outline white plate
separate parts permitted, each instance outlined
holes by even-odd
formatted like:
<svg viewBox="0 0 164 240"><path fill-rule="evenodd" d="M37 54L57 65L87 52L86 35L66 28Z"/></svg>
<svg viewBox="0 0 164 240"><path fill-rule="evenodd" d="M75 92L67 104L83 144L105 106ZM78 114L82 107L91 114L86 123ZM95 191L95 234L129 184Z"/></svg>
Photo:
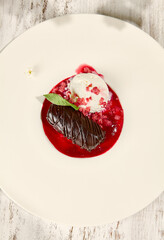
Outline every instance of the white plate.
<svg viewBox="0 0 164 240"><path fill-rule="evenodd" d="M164 103L163 99L164 83L164 51L153 39L137 28L125 22L113 18L97 15L72 15L49 20L29 30L11 43L0 55L0 107L1 111L0 126L0 184L2 189L16 202L31 213L53 220L58 223L81 225L91 225L108 223L128 216L140 210L152 201L162 192L164 183L164 158L163 142L164 134L163 129ZM86 63L94 67L98 72L103 74L107 82L117 93L124 109L125 119L123 130L120 138L113 148L106 153L98 157L87 159L79 159L67 157L56 150L48 140L43 131L40 115L42 105L37 98L47 92L57 83L63 79L74 74L77 67L82 63ZM24 72L31 66L34 71L30 79Z"/></svg>

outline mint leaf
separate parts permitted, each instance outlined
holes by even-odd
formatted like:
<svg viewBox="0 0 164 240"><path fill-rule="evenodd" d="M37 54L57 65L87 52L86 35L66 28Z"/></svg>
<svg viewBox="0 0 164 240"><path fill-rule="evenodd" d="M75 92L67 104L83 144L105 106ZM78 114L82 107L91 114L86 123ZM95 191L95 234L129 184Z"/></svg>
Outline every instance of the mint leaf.
<svg viewBox="0 0 164 240"><path fill-rule="evenodd" d="M70 106L76 110L80 110L78 109L80 108L75 105L69 102L65 99L60 96L60 95L53 93L48 93L50 94L45 94L44 96L47 100L56 105L66 106Z"/></svg>

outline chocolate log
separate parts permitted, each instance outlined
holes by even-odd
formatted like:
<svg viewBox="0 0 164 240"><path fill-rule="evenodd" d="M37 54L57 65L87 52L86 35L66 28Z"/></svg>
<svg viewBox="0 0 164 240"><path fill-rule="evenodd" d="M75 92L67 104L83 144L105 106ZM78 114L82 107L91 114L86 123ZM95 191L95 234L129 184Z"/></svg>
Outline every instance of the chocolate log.
<svg viewBox="0 0 164 240"><path fill-rule="evenodd" d="M47 114L47 118L48 122L52 125L55 130L61 133L75 144L79 145L80 147L90 151L94 149L103 141L105 137L105 133L98 124L87 117L85 116L79 111L74 110L72 107L64 106L59 106L52 104L51 104Z"/></svg>

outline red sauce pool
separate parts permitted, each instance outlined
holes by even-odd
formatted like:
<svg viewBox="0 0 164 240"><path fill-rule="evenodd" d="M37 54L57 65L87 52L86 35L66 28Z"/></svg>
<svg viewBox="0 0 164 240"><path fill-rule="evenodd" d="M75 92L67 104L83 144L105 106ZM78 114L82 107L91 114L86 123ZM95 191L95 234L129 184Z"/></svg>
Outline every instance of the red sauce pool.
<svg viewBox="0 0 164 240"><path fill-rule="evenodd" d="M122 130L124 117L123 110L117 95L112 89L108 86L110 92L112 92L112 96L111 99L107 105L106 109L102 112L98 113L87 114L83 113L90 118L98 123L106 132L105 140L98 146L90 152L84 149L82 149L77 145L72 143L72 141L68 139L61 134L56 131L48 122L46 118L48 110L51 104L48 100L44 101L41 113L41 117L44 131L47 137L57 150L66 155L72 157L83 158L87 158L97 156L102 154L111 149L118 139L120 135ZM65 79L56 85L50 92L56 93L69 100L69 96L66 96L65 86L68 84L70 78ZM78 73L88 73L88 72L97 74L102 77L104 75L99 74L91 67L87 65L82 65L75 71Z"/></svg>

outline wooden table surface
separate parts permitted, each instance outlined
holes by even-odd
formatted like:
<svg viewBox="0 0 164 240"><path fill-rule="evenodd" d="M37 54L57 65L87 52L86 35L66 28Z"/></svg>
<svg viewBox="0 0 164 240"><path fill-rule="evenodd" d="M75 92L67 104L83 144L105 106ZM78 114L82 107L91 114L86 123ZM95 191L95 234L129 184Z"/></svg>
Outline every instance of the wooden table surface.
<svg viewBox="0 0 164 240"><path fill-rule="evenodd" d="M25 31L29 28L47 19L71 13L97 13L116 17L136 25L152 36L154 38L164 47L164 0L0 0L0 51L4 47L17 36ZM72 240L123 240L164 240L164 192L149 206L140 212L124 220L101 226L79 228L71 226L64 226L33 216L22 209L15 204L0 190L0 240Z"/></svg>

